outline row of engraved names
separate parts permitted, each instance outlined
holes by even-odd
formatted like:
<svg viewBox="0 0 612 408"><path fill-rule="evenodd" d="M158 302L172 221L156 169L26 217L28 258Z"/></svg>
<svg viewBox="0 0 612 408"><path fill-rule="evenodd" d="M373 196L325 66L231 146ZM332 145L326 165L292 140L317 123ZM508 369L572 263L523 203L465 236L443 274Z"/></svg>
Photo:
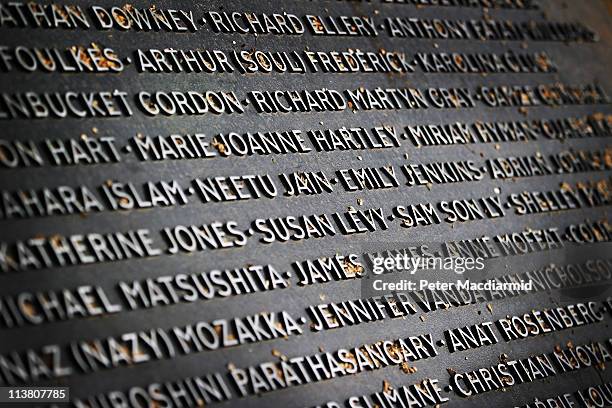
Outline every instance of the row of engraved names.
<svg viewBox="0 0 612 408"><path fill-rule="evenodd" d="M558 69L549 55L544 52L531 53L508 51L497 53L432 53L418 52L412 57L401 51L380 50L376 52L353 49L338 51L264 51L255 49L226 51L215 49L136 49L131 57L121 57L114 49L93 43L88 47L74 45L67 48L45 47L28 47L20 45L14 47L0 46L0 71L7 72L18 70L26 72L95 73L119 73L125 71L128 65L135 61L135 69L140 73L235 73L249 74L258 73L395 73L402 74L415 72L418 66L425 73L553 73Z"/></svg>
<svg viewBox="0 0 612 408"><path fill-rule="evenodd" d="M134 154L139 161L159 161L278 155L327 153L374 151L401 148L403 140L408 140L416 147L495 143L497 148L500 143L519 142L525 143L548 140L584 139L612 136L612 117L599 112L588 116L510 121L409 125L402 132L392 125L378 126L369 129L362 127L310 129L304 132L299 129L240 133L231 131L210 136L202 133L161 135L154 136L139 133L129 139L122 147L115 136L108 135L108 131L94 127L74 138L45 138L41 141L21 137L14 140L0 138L0 168L12 168L54 166L86 165L123 162L126 155Z"/></svg>
<svg viewBox="0 0 612 408"><path fill-rule="evenodd" d="M438 347L445 347L452 353L495 344L502 340L509 342L585 326L602 324L611 312L611 305L609 300L564 305L505 317L491 322L487 321L473 325L447 329L443 334L444 339L436 339L431 333L381 340L373 343L306 356L289 357L276 350L271 352L278 359L242 368L230 364L226 372L213 374L215 390L223 389L221 401L239 397L262 394L278 390L389 367L398 366L408 374L417 370L410 370L410 364L416 361L436 358L439 354ZM266 313L228 320L221 319L214 322L221 328L217 330L205 321L188 326L130 332L102 339L76 340L63 345L49 344L36 350L31 349L0 356L3 362L0 366L3 382L9 384L29 383L45 379L64 378L76 374L136 365L219 348L278 338L302 335L306 318L293 319L287 311L276 313ZM601 366L612 359L612 343L605 341L562 348L556 345L554 352L518 361L502 356L500 363L484 369L463 373L450 372L450 389L460 397L466 397L582 369ZM386 307L380 299L382 310Z"/></svg>
<svg viewBox="0 0 612 408"><path fill-rule="evenodd" d="M365 278L365 285L379 278L372 266L379 256L421 258L466 256L483 260L530 254L531 249L528 239L539 239L544 242L539 249L543 251L563 250L564 245L556 230L546 230L540 234L523 234L517 233L440 243L438 252L430 245L423 244L389 251L319 257L291 262L290 270L283 272L272 265L249 265L242 267L153 277L140 280L120 281L112 288L95 285L83 285L72 288L36 291L29 289L15 294L0 296L0 327L9 328L50 323L75 319L108 316L130 310L145 309L287 289L294 283L301 287ZM427 312L539 292L586 286L605 288L607 282L612 280L612 267L609 259L589 259L583 262L560 265L550 264L531 271L496 276L485 281L512 283L532 282L529 289L496 289L482 290L468 282L467 288L452 286L447 290L433 289L425 282L413 291L403 292L403 302L407 293L423 312ZM335 303L310 308L312 316L317 316L318 324L311 326L316 331L356 324L346 318L351 313L340 315L346 307ZM409 302L402 306L404 311L413 313L417 310ZM386 273L402 274L402 271L390 270ZM397 298L397 292L390 292ZM398 309L395 313L402 314Z"/></svg>
<svg viewBox="0 0 612 408"><path fill-rule="evenodd" d="M241 100L234 91L140 91L130 97L130 92L118 90L87 92L48 92L0 93L0 119L88 118L95 117L128 117L134 115L133 102L144 115L165 117L198 115L245 114L250 104L257 114L308 112L375 111L414 109L452 109L486 107L492 108L608 104L609 98L604 90L597 84L570 85L559 83L535 85L502 85L450 88L359 88L340 91L332 89L298 90L246 91L246 99Z"/></svg>
<svg viewBox="0 0 612 408"><path fill-rule="evenodd" d="M455 395L466 399L494 390L503 390L508 392L511 387L590 367L602 366L607 362L610 345L608 340L575 345L568 340L566 348L556 347L553 352L511 361L505 353L505 360L495 365L463 373L450 369L449 385L443 389L438 378L423 378L416 383L393 385L385 379L382 391L360 395L352 395L340 402L330 401L312 408L361 408L377 406L383 408L395 408L398 403L419 408L428 406L439 407L453 399L453 394L449 394L452 388L456 387ZM179 407L185 404L210 404L231 399L226 383L218 372L191 378L178 379L167 383L153 383L145 387L136 386L123 390L117 390L99 395L74 399L71 406L75 408L95 408L111 406L138 408L141 403L164 403L169 407ZM598 383L582 389L547 398L535 397L533 404L526 404L520 408L570 408L578 406L585 408L604 407L612 403L612 383ZM243 384L250 386L249 382L258 382L257 395L266 392L261 378L275 369L284 375L297 376L298 372L289 368L289 364L270 361L258 367L251 366L246 369L239 369L230 364L236 375L250 378ZM300 356L296 363L318 371L304 383L318 382L326 379L318 357L310 356L312 361L303 363ZM399 364L400 370L407 375L416 372L417 368L404 361ZM568 358L574 361L581 359L574 371L566 367ZM330 379L343 376L330 367ZM340 348L335 354L343 355L353 351ZM573 357L576 353L575 349L580 349L581 357ZM283 383L276 385L277 389L286 388ZM364 349L372 345L363 344ZM353 367L349 362L345 368Z"/></svg>
<svg viewBox="0 0 612 408"><path fill-rule="evenodd" d="M14 190L0 189L0 220L76 214L84 216L90 213L183 206L196 202L204 203L232 202L333 194L339 191L352 193L366 191L394 190L406 186L425 186L430 189L437 184L472 182L482 181L487 174L491 180L515 180L524 178L593 172L606 172L612 170L609 151L564 151L545 156L538 153L528 156L487 158L481 165L471 160L395 165L391 164L375 167L344 168L333 171L333 177L325 170L288 172L271 176L267 174L254 174L200 177L185 181L173 180L150 181L139 183L109 179L93 187L85 185L72 186L64 185ZM513 209L516 214L522 215L610 205L610 186L608 180L603 179L579 182L573 186L565 181L556 189L515 193L502 197L500 188L496 186L494 196L395 207L392 212L403 221L405 226L418 226L438 224L443 220L450 223L505 216L505 209ZM358 197L355 204L364 205L365 199Z"/></svg>
<svg viewBox="0 0 612 408"><path fill-rule="evenodd" d="M205 26L216 33L237 34L301 36L308 30L313 36L351 36L374 37L384 33L390 37L429 39L447 39L509 41L597 41L597 34L580 22L567 22L494 20L486 13L483 19L458 20L437 18L433 19L409 17L389 17L379 20L377 11L373 16L298 15L286 12L269 14L265 13L214 11L205 12L203 17L198 17L190 10L158 8L154 5L139 9L130 5L106 7L94 5L84 8L77 5L69 5L12 2L0 4L0 27L13 28L25 27L55 29L88 29L142 32L195 32Z"/></svg>
<svg viewBox="0 0 612 408"><path fill-rule="evenodd" d="M366 208L349 206L347 210L330 213L291 215L254 219L246 225L233 220L213 221L204 224L176 225L163 228L157 232L144 228L110 232L91 232L82 234L38 236L12 241L0 242L0 270L7 272L32 270L119 261L136 258L148 258L162 255L189 254L205 251L239 249L252 242L267 244L285 244L341 236L362 236L377 235L394 227L406 229L443 223L453 225L458 222L470 222L501 217L504 213L500 198L496 195L481 198L446 200L436 206L429 202L394 206L390 212L380 207ZM571 197L576 195L571 188L563 187L555 193L516 194L512 196L518 212L547 213L553 205L557 210L570 208ZM610 228L607 219L596 221L587 221L568 229L562 238L576 242L604 242L609 240ZM595 189L589 191L591 206L605 205L606 201ZM444 211L446 217L441 217L437 211ZM585 194L581 202L589 202Z"/></svg>

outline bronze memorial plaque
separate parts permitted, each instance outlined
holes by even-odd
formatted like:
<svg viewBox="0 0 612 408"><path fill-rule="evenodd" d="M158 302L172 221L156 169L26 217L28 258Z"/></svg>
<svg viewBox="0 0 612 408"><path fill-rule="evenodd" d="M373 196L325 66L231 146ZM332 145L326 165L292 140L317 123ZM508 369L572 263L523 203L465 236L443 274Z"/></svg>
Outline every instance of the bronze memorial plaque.
<svg viewBox="0 0 612 408"><path fill-rule="evenodd" d="M612 202L612 1L606 0L214 0L202 1L0 0L0 406L102 408L254 407L352 408L477 407L567 408L612 406L612 249L608 207Z"/></svg>

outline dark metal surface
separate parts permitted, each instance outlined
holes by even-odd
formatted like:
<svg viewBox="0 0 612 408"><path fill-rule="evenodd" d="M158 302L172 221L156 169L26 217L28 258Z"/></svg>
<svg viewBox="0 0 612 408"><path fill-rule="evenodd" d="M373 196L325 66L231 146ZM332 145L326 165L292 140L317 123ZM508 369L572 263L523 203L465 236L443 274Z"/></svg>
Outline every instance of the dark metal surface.
<svg viewBox="0 0 612 408"><path fill-rule="evenodd" d="M221 157L189 160L139 161L130 139L140 134L148 136L203 133L210 137L219 134L300 129L306 139L306 130L351 127L395 126L399 132L409 125L527 120L612 113L608 104L529 108L526 116L516 107L488 108L478 101L475 108L324 112L261 114L255 111L252 99L243 114L164 116L149 117L137 106L133 95L141 91L233 91L242 102L250 91L381 88L445 88L501 85L578 84L596 83L610 93L610 15L604 1L542 1L540 9L524 10L472 7L451 7L352 1L243 2L231 1L186 2L161 0L156 8L192 10L197 22L198 32L153 32L16 28L0 27L1 45L68 48L96 43L113 49L122 59L132 58L121 73L29 73L18 70L0 73L1 92L126 91L134 113L131 117L18 119L2 120L2 140L33 140L114 136L121 158L121 163L0 169L0 188L4 191L61 186L103 186L110 180L140 185L148 181L177 181L186 188L194 178L250 174L271 175L280 188L278 174L322 170L333 177L335 170L440 161L472 160L481 165L490 158L539 154L546 156L568 149L602 150L610 145L607 138L444 146L416 148L409 140L401 140L401 147L387 149ZM388 221L388 230L356 235L263 244L253 234L244 247L130 259L121 261L0 273L0 296L89 285L100 286L118 303L117 282L271 263L280 273L293 272L288 289L132 310L108 316L84 318L13 328L0 327L0 355L43 347L149 330L285 310L295 318L306 317L302 335L207 351L89 373L78 372L65 378L37 381L35 385L69 386L71 398L83 398L108 392L218 372L228 380L228 366L245 367L279 359L279 353L288 357L303 356L379 341L430 333L435 341L443 339L445 330L570 303L555 292L544 292L431 312L311 333L307 306L361 298L360 279L300 286L290 263L325 256L365 253L369 247L403 248L421 242L437 243L554 226L563 231L569 224L608 219L607 206L522 216L508 209L502 218L403 229L398 221ZM498 187L504 196L524 191L557 189L561 183L607 179L608 171L493 180L488 175L478 182L426 185L375 191L346 192L336 183L333 193L292 197L282 196L230 202L202 203L194 193L186 205L141 209L0 220L0 241L10 243L38 236L117 232L148 228L158 248L168 247L159 232L166 227L235 221L241 231L247 231L255 219L343 212L350 206L360 209L381 208L390 216L393 206L492 196ZM425 74L418 66L412 74L368 73L137 73L134 50L152 48L285 51L399 51L412 56L418 52L546 52L557 65L557 73L503 74ZM313 36L309 30L297 36L214 33L209 23L199 23L208 11L296 14L306 26L305 15L372 16L380 25L384 18L394 16L470 20L488 18L516 21L579 21L598 34L598 42L425 40L389 37L381 28L377 37ZM217 406L314 406L381 391L384 381L397 386L417 383L424 378L437 378L442 388L449 384L449 367L459 373L497 364L502 352L515 359L552 351L557 344L605 341L611 334L608 313L605 322L528 339L506 342L451 354L446 347L436 346L439 356L413 363L417 371L409 375L395 366L245 397L232 388L232 399ZM517 406L610 381L610 371L589 368L464 399L446 390L450 406ZM532 270L564 254L511 256L497 261L509 271ZM109 5L80 1L82 7ZM147 2L133 1L133 7L149 7Z"/></svg>

